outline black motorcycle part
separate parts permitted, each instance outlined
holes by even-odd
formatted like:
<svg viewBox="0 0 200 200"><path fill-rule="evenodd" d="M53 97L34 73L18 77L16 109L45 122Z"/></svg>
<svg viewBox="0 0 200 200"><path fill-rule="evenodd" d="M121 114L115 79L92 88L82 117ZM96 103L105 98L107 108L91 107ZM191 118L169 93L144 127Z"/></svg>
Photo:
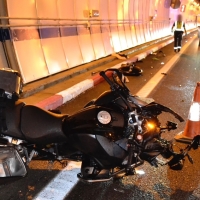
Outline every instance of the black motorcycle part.
<svg viewBox="0 0 200 200"><path fill-rule="evenodd" d="M6 90L0 89L0 132L4 131L3 132L7 131L6 118L5 110L6 104L6 98L7 100L6 96L5 91Z"/></svg>
<svg viewBox="0 0 200 200"><path fill-rule="evenodd" d="M23 139L21 140L25 139L25 138L21 131L21 111L25 105L23 102L18 101L14 102L11 100L7 100L6 103L5 112L6 118L6 122L7 130L2 131L1 133L5 135L15 137L13 138Z"/></svg>
<svg viewBox="0 0 200 200"><path fill-rule="evenodd" d="M127 151L117 143L111 141L103 136L98 135L94 135L85 133L86 134L83 133L79 134L74 134L69 136L68 138L71 144L75 147L81 152L86 155L89 155L94 158L95 162L97 162L101 169L108 169L112 168L116 166L120 166L122 162L127 155Z"/></svg>
<svg viewBox="0 0 200 200"><path fill-rule="evenodd" d="M81 178L85 180L99 180L106 179L106 180L110 178L109 175L110 169L102 169L95 160L94 160L90 158L86 158L82 161L81 170Z"/></svg>
<svg viewBox="0 0 200 200"><path fill-rule="evenodd" d="M123 133L125 125L125 121L123 113L120 111L115 111L115 110L104 107L92 105L92 106L84 108L84 109L66 118L63 124L63 128L65 133L70 134L78 134L85 133L97 135L102 135L106 137L110 137L108 133L111 133L111 137L115 140L120 140L123 135ZM104 124L99 121L97 116L99 112L104 111L105 111L109 113L111 119L109 123ZM113 138L116 137L115 139Z"/></svg>
<svg viewBox="0 0 200 200"><path fill-rule="evenodd" d="M135 65L132 63L128 63L126 64L122 64L120 70L124 75L129 76L140 76L143 72L143 71L140 67Z"/></svg>
<svg viewBox="0 0 200 200"><path fill-rule="evenodd" d="M175 112L169 108L160 104L153 102L147 105L142 108L144 113L144 111L145 111L149 112L154 115L158 115L162 113L162 112L166 112L170 113L181 122L185 121L184 120L182 117Z"/></svg>
<svg viewBox="0 0 200 200"><path fill-rule="evenodd" d="M103 92L96 100L93 100L93 106L95 104L96 105L100 105L98 106L104 105L104 106L108 104L109 103L110 103L116 98L111 91L107 91Z"/></svg>
<svg viewBox="0 0 200 200"><path fill-rule="evenodd" d="M16 180L25 176L26 176L27 172L25 165L20 155L16 149L12 146L8 147L0 147L0 169L1 167L0 174L0 178L1 176L0 183L4 184L11 181Z"/></svg>
<svg viewBox="0 0 200 200"><path fill-rule="evenodd" d="M106 91L100 95L97 99L94 99L84 106L84 108L85 108L92 105L108 107L116 111L122 111L122 112L126 110L127 109L127 105L124 102L119 96L115 95L114 94L112 91Z"/></svg>
<svg viewBox="0 0 200 200"><path fill-rule="evenodd" d="M171 169L176 170L181 170L183 167L184 163L184 159L185 155L183 154L178 154L174 155L174 157L168 162L168 166L169 165Z"/></svg>
<svg viewBox="0 0 200 200"><path fill-rule="evenodd" d="M148 162L152 165L157 167L156 157L163 152L165 152L165 151L167 147L164 146L162 140L159 140L158 136L157 138L155 133L154 137L153 135L152 138L150 135L152 134L148 134L148 137L146 137L143 143L143 147L141 151L140 158Z"/></svg>
<svg viewBox="0 0 200 200"><path fill-rule="evenodd" d="M21 92L22 83L20 73L17 71L13 70L9 68L1 68L0 71L0 88L4 90L5 90L7 98L9 99L18 100L19 96L19 95Z"/></svg>
<svg viewBox="0 0 200 200"><path fill-rule="evenodd" d="M62 115L53 113L49 111L44 110L38 107L30 105L26 105L28 106L24 106L21 115L21 129L26 138L26 139L29 143L44 144L57 143L66 141L67 139L63 131L63 122L67 115Z"/></svg>

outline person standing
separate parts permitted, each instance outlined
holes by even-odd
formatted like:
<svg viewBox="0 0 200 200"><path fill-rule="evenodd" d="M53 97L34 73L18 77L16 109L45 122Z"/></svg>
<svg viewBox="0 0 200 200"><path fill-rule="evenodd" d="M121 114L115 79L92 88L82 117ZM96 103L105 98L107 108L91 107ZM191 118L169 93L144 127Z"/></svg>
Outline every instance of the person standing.
<svg viewBox="0 0 200 200"><path fill-rule="evenodd" d="M183 32L185 32L185 35L187 35L186 29L185 28L185 24L182 20L182 16L180 13L177 17L177 21L175 21L172 27L172 33L174 30L174 50L175 52L179 52L181 49L181 45Z"/></svg>

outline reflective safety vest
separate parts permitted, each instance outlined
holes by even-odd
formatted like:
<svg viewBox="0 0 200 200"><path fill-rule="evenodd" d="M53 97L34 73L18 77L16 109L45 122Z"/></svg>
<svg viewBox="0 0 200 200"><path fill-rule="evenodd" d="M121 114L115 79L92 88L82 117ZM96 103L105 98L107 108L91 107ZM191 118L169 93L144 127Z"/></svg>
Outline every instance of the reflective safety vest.
<svg viewBox="0 0 200 200"><path fill-rule="evenodd" d="M177 31L184 31L184 22L183 21L181 22L176 21L175 24L174 30Z"/></svg>

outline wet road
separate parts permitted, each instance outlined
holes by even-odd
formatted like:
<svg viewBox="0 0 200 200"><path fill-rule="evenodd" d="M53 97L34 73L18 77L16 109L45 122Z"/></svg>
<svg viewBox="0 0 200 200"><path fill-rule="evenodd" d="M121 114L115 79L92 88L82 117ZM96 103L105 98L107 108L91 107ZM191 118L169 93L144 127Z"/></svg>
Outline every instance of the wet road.
<svg viewBox="0 0 200 200"><path fill-rule="evenodd" d="M149 200L193 200L200 199L200 149L190 153L194 160L193 166L186 159L185 165L182 171L172 171L166 166L160 166L157 168L152 167L147 163L137 168L145 173L141 175L138 174L109 182L105 183L98 183L86 184L79 181L64 199L69 200L119 200L123 199L130 200L138 200L142 199ZM192 100L194 90L196 86L196 82L200 81L200 51L197 39L190 46L186 51L181 53L181 57L172 70L166 74L164 72L162 80L149 96L155 99L155 101L170 107L177 112L186 120L188 115L189 108ZM31 163L29 173L27 177L11 184L0 186L0 199L8 200L27 199L33 199L58 173L62 168L61 164L56 163L51 170L47 170L48 166L48 162L37 162L35 161ZM160 52L156 55L152 54L142 61L137 63L144 71L143 75L138 77L129 77L129 82L127 85L133 94L137 93L150 78L175 54L173 51L173 43L162 49L165 56ZM104 91L109 89L108 85L104 82L89 90L82 94L74 100L60 107L61 111L70 114L80 109L90 100L99 96ZM180 123L178 129L169 133L165 133L164 137L168 139L173 139L175 135L184 129L185 123ZM163 114L160 118L163 123L169 120L179 122L169 114ZM186 144L177 143L181 148ZM52 197L47 199L57 199Z"/></svg>
<svg viewBox="0 0 200 200"><path fill-rule="evenodd" d="M200 199L200 154L200 150L190 152L194 160L193 166L186 159L185 165L182 171L172 171L166 166L160 166L157 168L152 167L147 163L139 167L139 169L143 170L146 174L130 176L110 183L97 183L89 185L79 182L66 198L71 200L80 199L87 199L110 200L127 199L135 200L142 199L149 200L153 199L157 200L161 199L170 200L168 199L179 200L189 200ZM149 96L155 99L155 101L170 107L177 112L187 121L187 118L193 95L196 84L200 79L200 51L196 40L190 46L181 56L179 60L171 71L167 73L163 79ZM143 84L149 80L154 73L154 70L157 70L162 67L161 62L167 62L168 56L172 56L172 45L162 49L167 56L163 58L162 54L156 56L156 60L154 55L151 55L141 63L137 63L144 71L143 76L137 77L129 77L130 82L127 84L133 94L137 92ZM180 123L178 129L165 134L164 137L171 140L173 139L175 135L184 129L185 123ZM169 120L179 122L169 114L163 114L160 118L163 123ZM71 107L69 104L60 108L64 111L70 110ZM106 89L106 85L105 83L98 87ZM178 146L183 147L186 145L178 142ZM90 98L94 91L88 91ZM76 99L78 107L80 100Z"/></svg>

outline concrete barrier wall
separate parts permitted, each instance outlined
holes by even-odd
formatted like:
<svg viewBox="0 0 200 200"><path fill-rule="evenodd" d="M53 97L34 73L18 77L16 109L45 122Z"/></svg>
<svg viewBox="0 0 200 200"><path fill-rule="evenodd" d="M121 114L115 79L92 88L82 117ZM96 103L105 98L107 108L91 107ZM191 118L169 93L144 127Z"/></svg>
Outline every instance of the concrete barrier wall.
<svg viewBox="0 0 200 200"><path fill-rule="evenodd" d="M44 55L43 50L41 43L40 34L38 30L38 25L37 27L38 21L36 20L12 19L9 19L9 24L14 26L10 28L10 37L13 43L14 48L18 63L19 68L24 82L26 83L49 75L49 73ZM19 1L11 0L7 0L7 4L8 14L9 17L19 17L23 18L24 17L37 18L36 5L34 1L26 0L17 0ZM17 25L24 25L20 26ZM32 26L25 26L30 25Z"/></svg>
<svg viewBox="0 0 200 200"><path fill-rule="evenodd" d="M170 6L169 1L163 0L53 0L49 1L43 0L6 0L8 17L16 17L19 19L9 19L9 25L13 26L9 28L10 38L13 44L18 64L24 83L27 83L80 65L106 56L115 52L119 52L132 47L169 35L170 33L173 20L169 21L170 15ZM98 17L90 16L91 10L100 12ZM188 21L188 28L194 28L194 22ZM173 16L179 12L179 10L175 10ZM0 45L0 53L2 50L2 45Z"/></svg>

